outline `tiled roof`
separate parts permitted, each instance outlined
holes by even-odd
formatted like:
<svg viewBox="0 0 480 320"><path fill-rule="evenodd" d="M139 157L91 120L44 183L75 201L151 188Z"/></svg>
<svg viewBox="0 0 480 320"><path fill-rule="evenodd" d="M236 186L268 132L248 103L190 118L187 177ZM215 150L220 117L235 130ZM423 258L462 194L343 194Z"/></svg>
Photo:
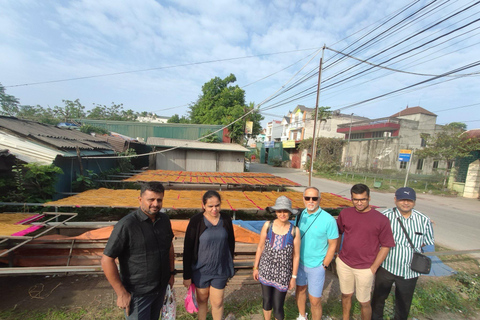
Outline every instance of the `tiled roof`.
<svg viewBox="0 0 480 320"><path fill-rule="evenodd" d="M0 131L1 131L48 146L63 150L76 149L77 146L80 150L113 150L112 146L103 140L81 132L77 130L66 129L62 129L54 126L27 120L23 120L11 117L0 116Z"/></svg>
<svg viewBox="0 0 480 320"><path fill-rule="evenodd" d="M409 115L418 114L424 114L433 116L437 116L437 115L421 107L417 106L415 107L410 107L412 108L407 107L407 108L391 116L392 117L396 117Z"/></svg>

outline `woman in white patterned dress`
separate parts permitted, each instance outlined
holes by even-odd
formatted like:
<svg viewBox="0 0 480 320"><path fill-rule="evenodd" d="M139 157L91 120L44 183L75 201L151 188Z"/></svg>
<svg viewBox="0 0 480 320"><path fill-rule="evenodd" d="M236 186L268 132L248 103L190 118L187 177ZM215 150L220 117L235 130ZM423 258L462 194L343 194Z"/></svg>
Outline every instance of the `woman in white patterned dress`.
<svg viewBox="0 0 480 320"><path fill-rule="evenodd" d="M297 271L298 271L300 248L300 231L290 221L290 214L296 214L297 210L292 209L291 200L284 196L280 196L276 201L275 205L267 208L267 211L275 211L276 217L275 221L267 221L264 225L261 231L259 244L257 248L253 271L253 276L255 280L260 281L262 288L264 319L270 319L272 311L276 320L284 320L284 303L287 290L295 288Z"/></svg>

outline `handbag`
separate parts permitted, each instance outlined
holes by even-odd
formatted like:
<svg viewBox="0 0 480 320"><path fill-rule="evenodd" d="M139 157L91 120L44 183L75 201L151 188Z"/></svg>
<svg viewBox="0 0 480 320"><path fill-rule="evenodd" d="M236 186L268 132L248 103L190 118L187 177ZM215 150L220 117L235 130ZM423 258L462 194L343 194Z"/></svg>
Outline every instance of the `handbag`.
<svg viewBox="0 0 480 320"><path fill-rule="evenodd" d="M187 312L192 314L198 312L198 305L196 300L195 291L196 290L195 286L192 282L187 291L184 302L185 308Z"/></svg>
<svg viewBox="0 0 480 320"><path fill-rule="evenodd" d="M421 253L416 251L414 246L404 226L400 219L400 217L397 217L398 222L399 222L402 229L405 234L408 241L413 251L413 255L410 267L413 271L423 274L429 274L431 269L431 259Z"/></svg>
<svg viewBox="0 0 480 320"><path fill-rule="evenodd" d="M176 301L174 291L171 287L172 286L168 285L166 290L163 307L162 308L161 319L164 320L174 320L176 317Z"/></svg>

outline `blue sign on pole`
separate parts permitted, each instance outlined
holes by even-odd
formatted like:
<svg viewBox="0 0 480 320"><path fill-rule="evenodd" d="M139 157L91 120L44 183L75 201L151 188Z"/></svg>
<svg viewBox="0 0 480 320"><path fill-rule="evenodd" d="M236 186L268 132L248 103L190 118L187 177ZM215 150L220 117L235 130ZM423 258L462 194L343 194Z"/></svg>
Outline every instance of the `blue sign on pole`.
<svg viewBox="0 0 480 320"><path fill-rule="evenodd" d="M411 155L412 151L410 150L401 149L399 155L399 159L397 160L404 162L409 162L411 158Z"/></svg>

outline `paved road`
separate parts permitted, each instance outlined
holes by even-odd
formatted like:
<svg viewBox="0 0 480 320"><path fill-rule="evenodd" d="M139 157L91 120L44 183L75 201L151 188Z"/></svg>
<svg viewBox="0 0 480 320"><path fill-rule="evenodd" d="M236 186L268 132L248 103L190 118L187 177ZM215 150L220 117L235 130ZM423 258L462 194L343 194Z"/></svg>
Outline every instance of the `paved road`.
<svg viewBox="0 0 480 320"><path fill-rule="evenodd" d="M436 242L441 245L456 250L469 250L480 249L480 201L475 199L469 199L457 197L450 197L436 196L428 194L418 193L417 196L416 209L428 215L434 222L434 230ZM308 174L299 169L281 168L272 167L265 164L252 163L250 166L250 172L265 172L289 179L305 186L308 186ZM350 198L349 192L351 185L335 181L312 177L312 185L318 188L323 192L329 192L341 195ZM381 207L392 207L394 204L393 200L394 194L390 193L377 192L372 190L371 195L371 204ZM480 252L474 256L480 260ZM295 188L301 191L305 188Z"/></svg>

